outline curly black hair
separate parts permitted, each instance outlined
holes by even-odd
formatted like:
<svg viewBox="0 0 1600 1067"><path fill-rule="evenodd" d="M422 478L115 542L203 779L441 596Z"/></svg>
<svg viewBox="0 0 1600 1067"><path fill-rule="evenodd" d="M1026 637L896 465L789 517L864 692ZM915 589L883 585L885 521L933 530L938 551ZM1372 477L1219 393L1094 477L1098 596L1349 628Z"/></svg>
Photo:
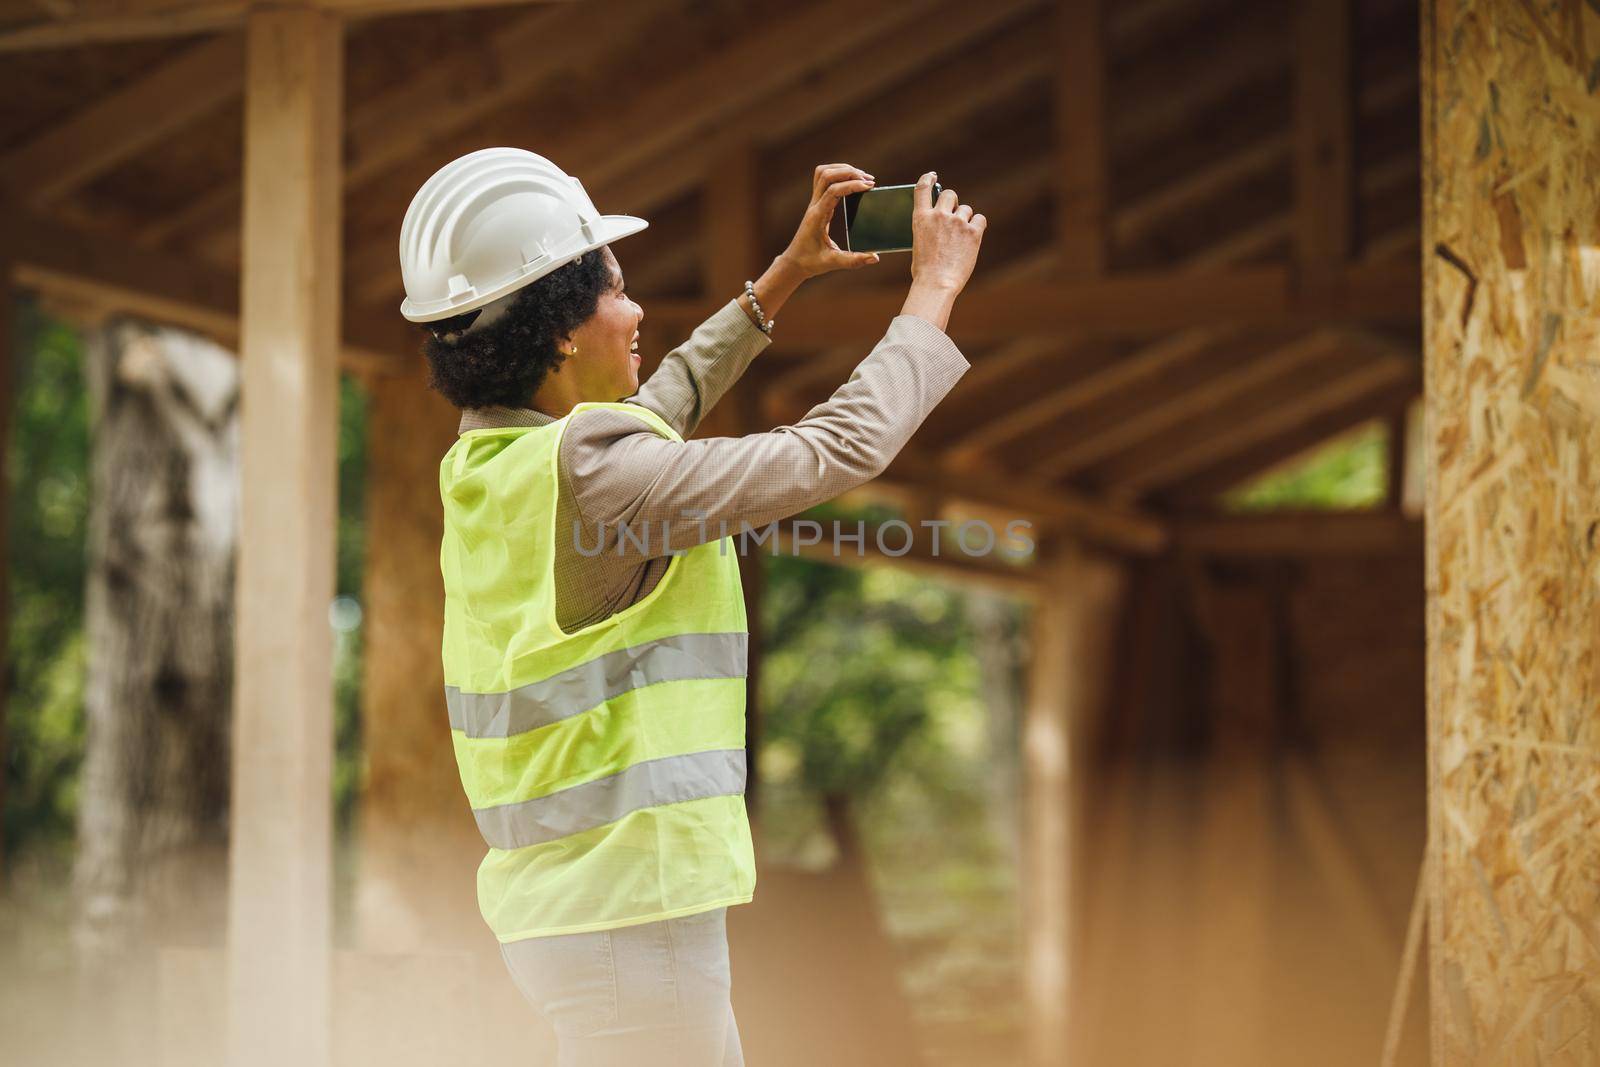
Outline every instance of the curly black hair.
<svg viewBox="0 0 1600 1067"><path fill-rule="evenodd" d="M497 406L526 407L548 373L560 366L566 355L558 350L559 338L569 335L596 313L601 295L614 283L602 247L591 251L524 287L499 319L471 334L461 334L478 316L477 310L423 325L429 332L422 348L430 367L429 385L458 408ZM453 333L457 335L451 342L440 339Z"/></svg>

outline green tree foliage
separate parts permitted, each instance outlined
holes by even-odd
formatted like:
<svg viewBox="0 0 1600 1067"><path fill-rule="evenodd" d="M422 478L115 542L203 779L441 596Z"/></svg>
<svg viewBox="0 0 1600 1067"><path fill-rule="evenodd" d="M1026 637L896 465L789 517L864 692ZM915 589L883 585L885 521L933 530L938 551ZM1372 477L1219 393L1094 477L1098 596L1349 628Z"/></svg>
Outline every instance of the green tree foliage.
<svg viewBox="0 0 1600 1067"><path fill-rule="evenodd" d="M78 771L84 747L83 688L87 661L83 630L89 471L88 405L81 344L76 332L42 314L30 300L19 303L12 351L18 354L11 438L7 454L9 626L7 656L7 728L4 830L8 857L33 844L69 842L74 828Z"/></svg>
<svg viewBox="0 0 1600 1067"><path fill-rule="evenodd" d="M949 1035L982 1033L992 1048L1005 1047L1017 1035L1017 885L1007 821L1015 812L993 788L1017 757L1014 731L996 730L991 722L969 592L890 565L837 565L762 549L764 572L760 779L766 857L781 863L815 868L833 861L833 846L819 808L823 795L847 796L865 849L878 907L901 955L902 979L932 1056ZM829 505L805 513L828 529L836 517L850 532L856 519L882 520L896 516L885 509L848 510ZM1019 644L1028 618L1024 606L1006 601L999 613L1002 643ZM950 1060L934 1056L929 1062L973 1062L952 1047ZM999 679L1017 695L1021 678Z"/></svg>
<svg viewBox="0 0 1600 1067"><path fill-rule="evenodd" d="M4 831L7 856L28 853L64 864L75 828L78 773L84 749L84 689L87 667L84 621L89 484L90 431L82 339L76 331L23 300L16 318L15 403L7 467L10 492L7 565L10 594L7 664ZM347 599L332 614L350 627L336 634L335 679L335 798L341 824L347 826L359 783L360 588L365 542L364 522L366 398L358 383L342 380L339 440L339 528L337 538L337 592Z"/></svg>

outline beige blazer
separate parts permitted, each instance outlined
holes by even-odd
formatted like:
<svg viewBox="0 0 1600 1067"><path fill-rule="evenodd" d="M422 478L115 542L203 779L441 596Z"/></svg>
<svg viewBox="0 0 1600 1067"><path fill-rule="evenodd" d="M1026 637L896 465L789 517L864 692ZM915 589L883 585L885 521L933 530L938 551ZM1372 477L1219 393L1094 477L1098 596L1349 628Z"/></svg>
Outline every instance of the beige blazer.
<svg viewBox="0 0 1600 1067"><path fill-rule="evenodd" d="M615 411L583 411L571 419L560 448L555 573L558 625L570 632L597 622L647 596L670 564L672 552L748 528L757 529L828 500L877 476L971 365L945 332L923 318L900 314L843 385L794 424L753 435L675 441L659 436L640 420ZM655 411L686 439L771 340L732 299L696 329L627 400ZM490 427L546 425L556 419L532 408L464 408L459 432Z"/></svg>

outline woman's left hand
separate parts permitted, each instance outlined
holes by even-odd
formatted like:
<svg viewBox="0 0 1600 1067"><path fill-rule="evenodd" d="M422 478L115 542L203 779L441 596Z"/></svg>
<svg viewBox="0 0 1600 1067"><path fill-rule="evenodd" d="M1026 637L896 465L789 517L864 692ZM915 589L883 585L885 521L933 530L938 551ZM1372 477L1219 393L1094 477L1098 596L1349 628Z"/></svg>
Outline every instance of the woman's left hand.
<svg viewBox="0 0 1600 1067"><path fill-rule="evenodd" d="M840 201L845 195L864 191L874 186L874 179L863 170L848 164L823 164L814 171L812 198L795 236L782 256L809 278L841 269L856 269L879 261L876 253L853 253L840 249L829 235L829 225Z"/></svg>

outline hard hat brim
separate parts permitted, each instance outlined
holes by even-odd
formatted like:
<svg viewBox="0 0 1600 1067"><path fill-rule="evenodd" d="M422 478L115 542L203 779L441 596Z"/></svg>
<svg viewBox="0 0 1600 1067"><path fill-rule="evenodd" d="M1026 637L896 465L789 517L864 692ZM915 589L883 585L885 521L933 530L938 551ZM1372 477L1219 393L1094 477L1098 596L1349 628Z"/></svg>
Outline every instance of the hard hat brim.
<svg viewBox="0 0 1600 1067"><path fill-rule="evenodd" d="M592 225L599 235L597 239L555 261L528 267L522 272L513 275L491 289L463 294L457 299L420 303L407 298L402 303L400 310L403 318L416 323L425 323L447 318L475 310L535 281L593 250L646 229L649 223L642 218L625 215L604 215Z"/></svg>

